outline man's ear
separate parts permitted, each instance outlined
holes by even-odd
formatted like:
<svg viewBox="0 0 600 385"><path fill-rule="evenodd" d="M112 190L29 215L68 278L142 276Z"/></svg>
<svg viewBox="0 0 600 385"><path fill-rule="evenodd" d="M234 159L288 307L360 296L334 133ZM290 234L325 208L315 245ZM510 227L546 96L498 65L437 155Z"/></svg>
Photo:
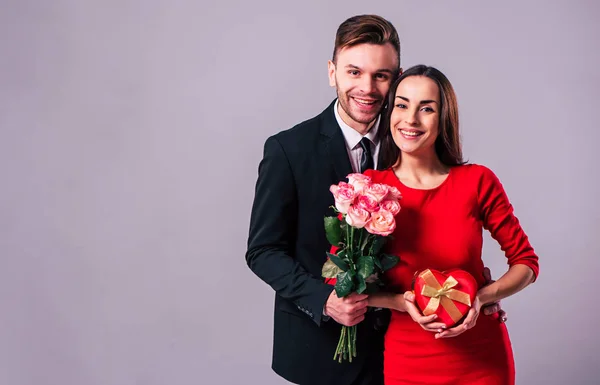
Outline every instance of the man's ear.
<svg viewBox="0 0 600 385"><path fill-rule="evenodd" d="M399 72L399 76L402 75L403 71L403 69L404 68L400 67Z"/></svg>
<svg viewBox="0 0 600 385"><path fill-rule="evenodd" d="M336 87L335 74L335 65L330 59L328 62L328 71L329 85L332 87Z"/></svg>

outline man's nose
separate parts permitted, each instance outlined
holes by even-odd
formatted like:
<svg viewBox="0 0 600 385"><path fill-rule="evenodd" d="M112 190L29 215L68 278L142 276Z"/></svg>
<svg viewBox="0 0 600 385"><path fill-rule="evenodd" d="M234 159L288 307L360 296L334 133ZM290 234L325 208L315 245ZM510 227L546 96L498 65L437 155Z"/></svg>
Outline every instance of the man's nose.
<svg viewBox="0 0 600 385"><path fill-rule="evenodd" d="M372 77L368 76L366 76L361 79L360 90L365 93L368 94L372 93L376 88L375 85L375 81Z"/></svg>

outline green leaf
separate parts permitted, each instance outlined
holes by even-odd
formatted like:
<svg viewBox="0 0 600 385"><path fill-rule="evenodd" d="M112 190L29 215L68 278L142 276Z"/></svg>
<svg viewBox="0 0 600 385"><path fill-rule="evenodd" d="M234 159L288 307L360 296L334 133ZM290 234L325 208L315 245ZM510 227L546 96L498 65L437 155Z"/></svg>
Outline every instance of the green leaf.
<svg viewBox="0 0 600 385"><path fill-rule="evenodd" d="M349 269L349 267L347 263L343 261L340 257L335 255L328 252L327 251L327 255L333 263L339 267L342 271L348 271Z"/></svg>
<svg viewBox="0 0 600 385"><path fill-rule="evenodd" d="M386 242L386 237L380 236L375 236L372 244L370 249L371 253L369 254L374 255L375 255L379 254Z"/></svg>
<svg viewBox="0 0 600 385"><path fill-rule="evenodd" d="M383 269L380 259L376 257L377 258L373 258L374 264L378 269L383 270Z"/></svg>
<svg viewBox="0 0 600 385"><path fill-rule="evenodd" d="M383 271L387 271L393 267L399 262L399 258L397 256L388 254L382 254L380 258L381 263Z"/></svg>
<svg viewBox="0 0 600 385"><path fill-rule="evenodd" d="M338 274L336 283L335 288L336 293L339 298L344 297L348 295L353 291L354 287L353 280L353 276L352 272L343 272Z"/></svg>
<svg viewBox="0 0 600 385"><path fill-rule="evenodd" d="M370 256L362 256L358 258L357 265L357 272L359 276L363 279L363 281L373 273L374 267L374 262L372 257Z"/></svg>
<svg viewBox="0 0 600 385"><path fill-rule="evenodd" d="M359 230L361 230L362 242L360 246L361 252L362 250L364 254L364 251L367 245L373 236L374 235L372 235L366 231L367 230L363 228Z"/></svg>
<svg viewBox="0 0 600 385"><path fill-rule="evenodd" d="M325 263L322 268L322 277L327 278L335 278L339 273L343 272L338 266L331 261L331 259L328 259Z"/></svg>
<svg viewBox="0 0 600 385"><path fill-rule="evenodd" d="M337 217L325 217L324 220L325 231L327 240L334 246L338 246L342 239L341 222Z"/></svg>
<svg viewBox="0 0 600 385"><path fill-rule="evenodd" d="M362 294L367 288L367 285L364 278L359 275L361 274L359 274L356 276L358 283L356 291L358 294Z"/></svg>

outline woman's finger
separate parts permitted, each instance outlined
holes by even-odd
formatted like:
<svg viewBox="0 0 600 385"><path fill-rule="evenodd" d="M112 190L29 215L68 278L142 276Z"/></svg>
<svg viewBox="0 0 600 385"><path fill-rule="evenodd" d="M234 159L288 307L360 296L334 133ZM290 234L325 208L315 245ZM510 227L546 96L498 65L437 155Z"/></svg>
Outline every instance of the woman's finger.
<svg viewBox="0 0 600 385"><path fill-rule="evenodd" d="M470 309L463 323L464 324L470 325L474 320L477 316L477 312L473 309Z"/></svg>
<svg viewBox="0 0 600 385"><path fill-rule="evenodd" d="M441 332L435 335L435 338L450 338L455 337L465 332L467 329L462 324L457 327L452 328Z"/></svg>

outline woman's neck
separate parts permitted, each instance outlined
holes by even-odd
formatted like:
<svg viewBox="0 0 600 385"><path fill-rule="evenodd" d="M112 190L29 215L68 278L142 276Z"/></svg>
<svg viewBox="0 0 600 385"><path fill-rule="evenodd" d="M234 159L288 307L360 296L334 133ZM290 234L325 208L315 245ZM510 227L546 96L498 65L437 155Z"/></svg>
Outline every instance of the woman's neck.
<svg viewBox="0 0 600 385"><path fill-rule="evenodd" d="M398 161L394 167L394 171L399 178L413 181L417 184L428 184L427 181L440 176L448 174L450 168L442 163L435 153L426 156L401 153Z"/></svg>

